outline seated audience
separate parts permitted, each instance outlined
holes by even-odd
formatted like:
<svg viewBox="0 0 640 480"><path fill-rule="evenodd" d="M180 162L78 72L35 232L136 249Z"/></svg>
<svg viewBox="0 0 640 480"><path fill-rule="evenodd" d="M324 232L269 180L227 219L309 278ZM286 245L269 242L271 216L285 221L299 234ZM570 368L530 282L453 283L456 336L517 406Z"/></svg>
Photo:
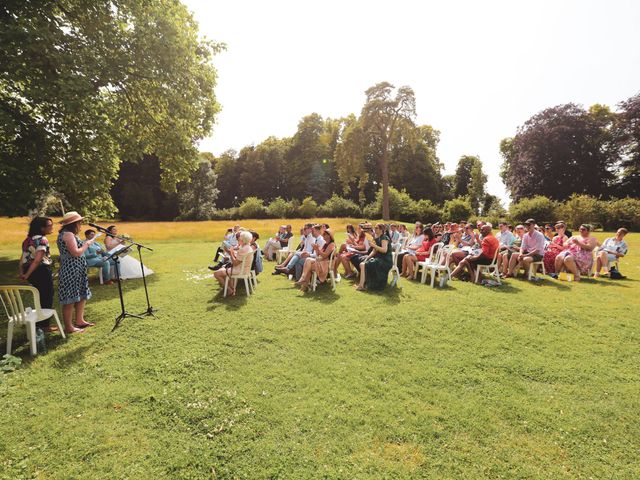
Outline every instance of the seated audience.
<svg viewBox="0 0 640 480"><path fill-rule="evenodd" d="M468 270L471 280L475 279L476 270L478 265L490 265L493 261L496 252L499 248L499 241L492 233L492 225L489 223L484 223L480 230L483 238L481 244L481 250L479 253L470 255L464 258L452 272L452 278L459 278L465 269ZM477 281L480 282L480 276Z"/></svg>
<svg viewBox="0 0 640 480"><path fill-rule="evenodd" d="M543 260L546 273L550 275L555 273L555 260L559 253L565 250L568 237L565 235L566 227L565 223L560 222L555 225L555 230L547 247L544 253ZM548 230L545 239L549 233Z"/></svg>
<svg viewBox="0 0 640 480"><path fill-rule="evenodd" d="M360 277L359 282L356 288L358 291L371 290L382 290L386 286L389 272L393 264L389 237L385 233L385 226L381 223L377 223L373 231L369 230L366 233L371 247L371 251L360 265ZM422 232L422 226L420 223L420 232Z"/></svg>
<svg viewBox="0 0 640 480"><path fill-rule="evenodd" d="M525 223L526 231L523 237L519 253L511 256L508 273L505 277L514 277L517 271L522 267L527 273L531 263L542 261L544 252L545 242L544 235L536 229L536 223L534 219L528 219Z"/></svg>
<svg viewBox="0 0 640 480"><path fill-rule="evenodd" d="M501 277L506 277L507 273L508 275L509 262L512 256L520 252L520 248L522 244L522 239L525 231L525 227L520 224L515 227L515 231L514 240L512 244L508 247L500 252L497 259L497 263L499 272L501 272Z"/></svg>
<svg viewBox="0 0 640 480"><path fill-rule="evenodd" d="M607 238L598 250L597 257L596 271L594 276L598 277L602 268L609 272L611 263L616 262L627 254L628 248L627 244L624 240L625 235L629 232L626 228L619 228L614 237Z"/></svg>
<svg viewBox="0 0 640 480"><path fill-rule="evenodd" d="M402 270L404 256L407 255L415 256L415 252L422 246L423 239L424 241L423 227L422 223L416 222L413 236L408 240L406 247L398 253L397 259L397 263L398 269Z"/></svg>
<svg viewBox="0 0 640 480"><path fill-rule="evenodd" d="M345 278L353 278L356 274L352 268L352 259L357 267L363 257L367 255L370 247L364 231L362 227L367 224L358 224L355 231L355 238L353 243L347 246L346 251L342 253L334 260L334 268L336 272L339 265L342 264L345 274Z"/></svg>
<svg viewBox="0 0 640 480"><path fill-rule="evenodd" d="M325 282L328 276L330 267L329 262L331 255L335 249L335 244L333 235L330 229L325 229L322 235L324 240L324 245L322 246L318 243L313 244L314 256L306 257L300 278L296 283L300 288L301 291L306 292L309 290L309 284L313 272L316 271L318 282L321 283Z"/></svg>
<svg viewBox="0 0 640 480"><path fill-rule="evenodd" d="M558 254L555 261L555 270L556 274L566 271L574 275L575 281L580 281L581 276L590 274L593 264L593 251L597 245L597 241L594 236L590 236L591 226L586 224L582 224L579 229L579 235L569 238L566 243L566 249Z"/></svg>
<svg viewBox="0 0 640 480"><path fill-rule="evenodd" d="M299 263L301 268L304 264L305 259L315 255L313 245L318 244L321 248L324 244L324 239L321 235L322 225L316 224L314 225L308 224L304 227L312 227L305 230L309 232L306 237L304 246L302 251L295 252L287 262L275 267L277 271L290 275L295 273L295 268Z"/></svg>

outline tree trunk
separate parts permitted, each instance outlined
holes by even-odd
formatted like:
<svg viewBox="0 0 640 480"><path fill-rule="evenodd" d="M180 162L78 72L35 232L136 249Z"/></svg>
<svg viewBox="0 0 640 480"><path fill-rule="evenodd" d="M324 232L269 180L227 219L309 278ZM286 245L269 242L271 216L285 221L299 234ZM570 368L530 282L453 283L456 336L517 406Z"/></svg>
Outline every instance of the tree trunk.
<svg viewBox="0 0 640 480"><path fill-rule="evenodd" d="M383 220L387 221L390 220L389 192L388 150L388 145L386 145L383 153L381 165L382 173L382 186L383 190L382 205L382 212Z"/></svg>

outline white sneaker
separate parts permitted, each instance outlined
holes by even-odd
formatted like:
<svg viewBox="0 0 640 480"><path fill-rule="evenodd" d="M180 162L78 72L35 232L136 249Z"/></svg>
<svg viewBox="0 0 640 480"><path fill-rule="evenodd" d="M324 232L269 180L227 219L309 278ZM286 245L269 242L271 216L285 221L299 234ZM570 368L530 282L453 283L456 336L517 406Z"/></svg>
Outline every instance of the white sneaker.
<svg viewBox="0 0 640 480"><path fill-rule="evenodd" d="M289 280L292 280L293 279L293 275L291 274L289 274L288 277Z"/></svg>

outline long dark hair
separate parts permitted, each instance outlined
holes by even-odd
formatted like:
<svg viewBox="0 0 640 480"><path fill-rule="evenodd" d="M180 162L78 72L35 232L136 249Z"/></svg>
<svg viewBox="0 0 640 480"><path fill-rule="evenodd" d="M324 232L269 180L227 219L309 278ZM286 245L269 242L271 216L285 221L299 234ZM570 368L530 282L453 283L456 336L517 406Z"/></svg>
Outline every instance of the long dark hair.
<svg viewBox="0 0 640 480"><path fill-rule="evenodd" d="M428 237L429 241L433 240L434 236L434 235L433 231L431 227L425 227L423 233Z"/></svg>
<svg viewBox="0 0 640 480"><path fill-rule="evenodd" d="M116 229L116 226L115 225L111 225L106 229L107 231L107 236L109 236L113 237L113 236L112 232L115 227Z"/></svg>
<svg viewBox="0 0 640 480"><path fill-rule="evenodd" d="M31 237L38 235L42 235L45 228L49 222L52 222L51 218L45 217L34 217L30 223L29 227L28 236Z"/></svg>

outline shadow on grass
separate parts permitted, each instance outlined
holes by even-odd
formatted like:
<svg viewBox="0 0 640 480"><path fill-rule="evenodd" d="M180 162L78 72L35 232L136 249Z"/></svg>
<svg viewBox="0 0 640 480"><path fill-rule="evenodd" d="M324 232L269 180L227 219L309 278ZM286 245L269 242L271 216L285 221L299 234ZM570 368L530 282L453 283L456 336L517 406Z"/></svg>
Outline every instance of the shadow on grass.
<svg viewBox="0 0 640 480"><path fill-rule="evenodd" d="M245 291L238 288L234 296L223 297L223 288L212 298L208 302L207 311L214 311L221 308L232 311L237 311L247 304L248 297Z"/></svg>
<svg viewBox="0 0 640 480"><path fill-rule="evenodd" d="M82 360L88 351L92 349L93 343L88 344L80 345L75 348L64 353L59 354L53 363L54 366L62 369L70 367L79 365L81 360Z"/></svg>
<svg viewBox="0 0 640 480"><path fill-rule="evenodd" d="M336 294L338 293L332 289L330 285L324 283L317 286L315 292L310 290L305 294L305 298L307 298L311 300L329 304L333 303L339 299L340 299L340 295Z"/></svg>

